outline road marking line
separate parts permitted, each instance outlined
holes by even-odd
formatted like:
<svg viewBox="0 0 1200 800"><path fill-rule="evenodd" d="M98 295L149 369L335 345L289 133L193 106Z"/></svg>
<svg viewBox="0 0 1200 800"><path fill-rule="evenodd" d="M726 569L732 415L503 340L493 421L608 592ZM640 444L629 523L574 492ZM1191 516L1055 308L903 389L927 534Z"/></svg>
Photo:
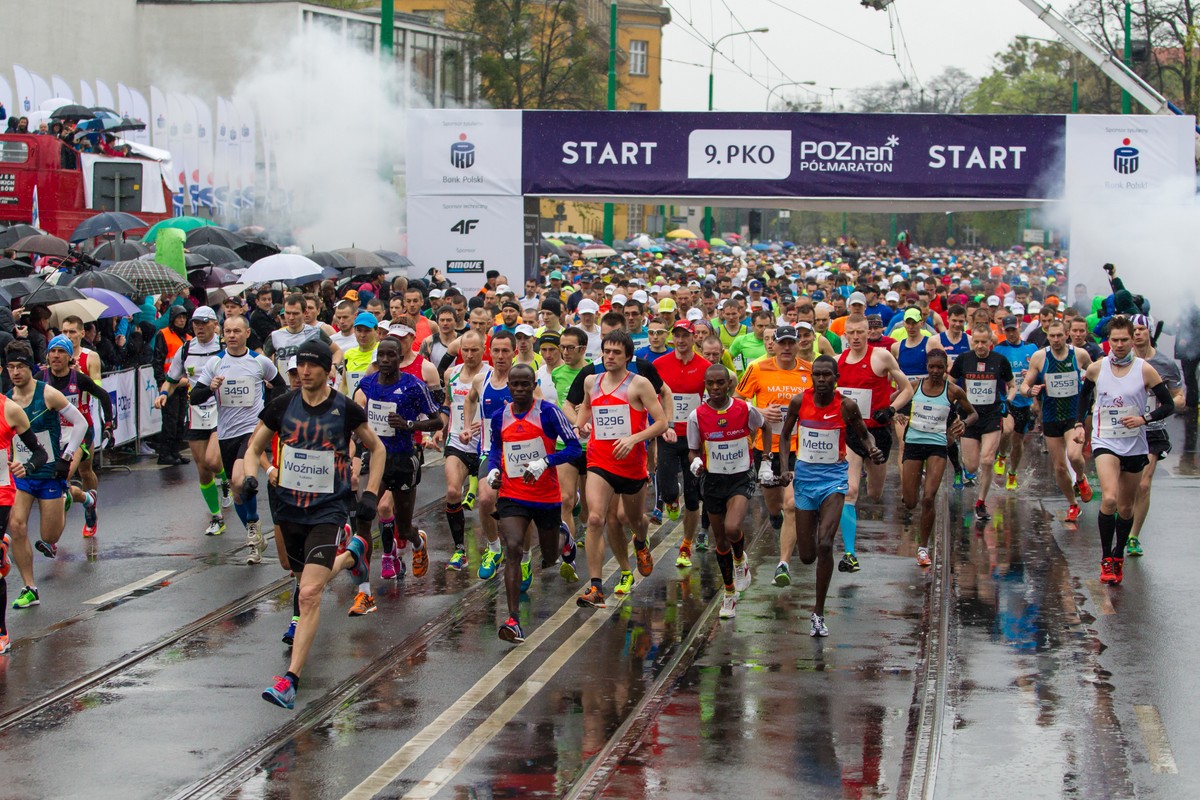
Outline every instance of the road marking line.
<svg viewBox="0 0 1200 800"><path fill-rule="evenodd" d="M1162 719L1155 705L1135 705L1134 710L1152 768L1153 772L1159 774L1177 774L1178 770Z"/></svg>
<svg viewBox="0 0 1200 800"><path fill-rule="evenodd" d="M102 605L157 583L174 574L176 570L163 570L154 573L145 578L83 602L87 605Z"/></svg>
<svg viewBox="0 0 1200 800"><path fill-rule="evenodd" d="M1116 612L1107 593L1101 583L1096 579L1088 579L1085 582L1094 603L1101 614L1106 615L1111 615L1116 613Z"/></svg>
<svg viewBox="0 0 1200 800"><path fill-rule="evenodd" d="M522 645L512 650L432 722L416 734L361 783L345 795L342 800L368 800L386 788L401 775L439 739L484 699L548 638L579 610L574 596L531 634ZM606 604L606 609L597 611L592 618L608 619L610 615L603 612L615 609L622 599L614 595ZM672 546L668 535L653 553L656 563ZM616 567L616 559L611 557L602 572L609 578ZM523 694L525 683L512 696ZM494 715L507 706L507 700Z"/></svg>

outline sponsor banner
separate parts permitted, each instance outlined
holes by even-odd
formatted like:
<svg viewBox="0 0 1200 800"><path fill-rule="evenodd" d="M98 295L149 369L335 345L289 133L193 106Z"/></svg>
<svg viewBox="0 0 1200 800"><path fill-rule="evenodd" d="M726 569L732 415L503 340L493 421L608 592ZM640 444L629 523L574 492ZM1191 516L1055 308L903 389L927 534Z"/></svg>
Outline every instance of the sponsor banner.
<svg viewBox="0 0 1200 800"><path fill-rule="evenodd" d="M137 399L137 377L133 369L102 375L101 386L108 394L114 410L116 425L114 433L117 446L134 440L138 436L137 421L138 408ZM97 443L100 439L101 427L97 426Z"/></svg>
<svg viewBox="0 0 1200 800"><path fill-rule="evenodd" d="M414 264L412 276L424 276L433 266L468 293L483 287L488 269L496 269L514 285L520 283L522 276L524 204L520 196L438 197L409 197L409 256Z"/></svg>
<svg viewBox="0 0 1200 800"><path fill-rule="evenodd" d="M1064 117L1060 116L873 114L686 113L524 112L522 192L541 195L631 195L635 196L1038 199L1058 196L1061 191Z"/></svg>
<svg viewBox="0 0 1200 800"><path fill-rule="evenodd" d="M1195 120L1190 116L1074 115L1066 119L1066 196L1101 203L1152 203L1156 204L1188 202L1195 190L1194 172Z"/></svg>
<svg viewBox="0 0 1200 800"><path fill-rule="evenodd" d="M137 402L137 427L138 435L144 438L159 433L162 427L162 411L154 408L153 403L158 394L159 389L154 377L153 368L148 366L138 367L135 379L138 391Z"/></svg>
<svg viewBox="0 0 1200 800"><path fill-rule="evenodd" d="M521 162L522 112L513 110L463 110L412 110L408 111L407 190L410 195L519 195L521 191Z"/></svg>

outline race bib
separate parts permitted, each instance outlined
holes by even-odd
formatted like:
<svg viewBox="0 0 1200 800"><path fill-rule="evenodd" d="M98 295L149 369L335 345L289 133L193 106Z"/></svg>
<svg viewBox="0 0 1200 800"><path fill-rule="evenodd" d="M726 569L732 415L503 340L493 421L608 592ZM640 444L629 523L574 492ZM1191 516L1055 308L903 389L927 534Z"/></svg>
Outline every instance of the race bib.
<svg viewBox="0 0 1200 800"><path fill-rule="evenodd" d="M396 412L397 406L396 402L385 402L369 400L367 406L368 424L372 431L381 437L391 437L396 435L397 431L388 422L388 415Z"/></svg>
<svg viewBox="0 0 1200 800"><path fill-rule="evenodd" d="M524 473L527 465L537 460L546 458L544 443L541 438L512 442L508 441L503 443L503 453L505 468L505 474L511 478L520 478Z"/></svg>
<svg viewBox="0 0 1200 800"><path fill-rule="evenodd" d="M969 402L973 405L990 405L996 403L996 381L993 379L982 380L974 379L966 379L966 385Z"/></svg>
<svg viewBox="0 0 1200 800"><path fill-rule="evenodd" d="M282 451L282 460L279 477L279 487L295 491L322 494L332 494L335 487L335 451L311 450L297 448L284 444Z"/></svg>
<svg viewBox="0 0 1200 800"><path fill-rule="evenodd" d="M593 437L599 440L617 440L631 435L631 422L628 404L593 406Z"/></svg>
<svg viewBox="0 0 1200 800"><path fill-rule="evenodd" d="M460 433L466 428L465 413L465 407L466 393L461 393L455 392L452 398L450 428L450 433L455 435Z"/></svg>
<svg viewBox="0 0 1200 800"><path fill-rule="evenodd" d="M218 416L218 407L214 404L195 406L189 406L189 427L194 430L212 430L216 428Z"/></svg>
<svg viewBox="0 0 1200 800"><path fill-rule="evenodd" d="M840 429L820 429L801 426L799 438L800 445L798 456L800 461L810 464L833 464L839 461L840 454L839 441Z"/></svg>
<svg viewBox="0 0 1200 800"><path fill-rule="evenodd" d="M838 387L841 394L853 400L856 404L860 413L864 419L869 419L871 414L872 400L872 390L865 388Z"/></svg>
<svg viewBox="0 0 1200 800"><path fill-rule="evenodd" d="M740 353L732 358L735 370L740 373L745 370L745 359Z"/></svg>
<svg viewBox="0 0 1200 800"><path fill-rule="evenodd" d="M945 434L950 409L948 405L924 403L920 403L913 401L909 424L911 428L921 432L935 434Z"/></svg>
<svg viewBox="0 0 1200 800"><path fill-rule="evenodd" d="M221 385L219 389L220 404L229 407L252 407L254 403L253 386L250 380L245 378L227 378Z"/></svg>
<svg viewBox="0 0 1200 800"><path fill-rule="evenodd" d="M677 394L673 396L674 408L673 422L678 423L686 423L691 412L698 408L701 402L701 396L698 394Z"/></svg>
<svg viewBox="0 0 1200 800"><path fill-rule="evenodd" d="M32 454L22 441L18 438L12 439L13 451L13 459L23 463L27 461L31 458ZM52 461L55 457L55 451L52 446L52 439L49 431L41 431L35 434L38 441L46 453L48 459Z"/></svg>
<svg viewBox="0 0 1200 800"><path fill-rule="evenodd" d="M1052 398L1064 398L1076 396L1079 391L1079 381L1077 372L1072 371L1068 372L1049 372L1045 374L1045 394Z"/></svg>
<svg viewBox="0 0 1200 800"><path fill-rule="evenodd" d="M346 374L347 395L352 397L357 389L358 385L366 374L366 371L358 371L352 372L348 371Z"/></svg>
<svg viewBox="0 0 1200 800"><path fill-rule="evenodd" d="M1137 428L1127 428L1121 422L1121 418L1138 415L1130 409L1114 407L1104 407L1097 410L1098 428L1098 434L1100 438L1114 439L1133 438L1138 437L1141 431Z"/></svg>
<svg viewBox="0 0 1200 800"><path fill-rule="evenodd" d="M8 458L0 458L0 487L8 487L11 483L11 481Z"/></svg>
<svg viewBox="0 0 1200 800"><path fill-rule="evenodd" d="M712 473L727 475L742 473L750 469L751 462L749 440L744 438L734 440L713 442L707 442L707 470Z"/></svg>

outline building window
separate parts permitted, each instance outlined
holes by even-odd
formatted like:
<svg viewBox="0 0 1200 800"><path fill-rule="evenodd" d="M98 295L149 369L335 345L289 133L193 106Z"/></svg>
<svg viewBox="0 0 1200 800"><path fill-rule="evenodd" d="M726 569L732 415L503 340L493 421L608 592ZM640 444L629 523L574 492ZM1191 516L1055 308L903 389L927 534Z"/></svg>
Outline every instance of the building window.
<svg viewBox="0 0 1200 800"><path fill-rule="evenodd" d="M627 228L628 235L632 235L643 232L644 218L644 207L640 205L628 205Z"/></svg>
<svg viewBox="0 0 1200 800"><path fill-rule="evenodd" d="M630 105L629 110L634 111L647 111L647 104L640 102L631 102Z"/></svg>
<svg viewBox="0 0 1200 800"><path fill-rule="evenodd" d="M636 76L644 76L648 75L648 41L642 40L632 40L630 43L629 54L629 74Z"/></svg>

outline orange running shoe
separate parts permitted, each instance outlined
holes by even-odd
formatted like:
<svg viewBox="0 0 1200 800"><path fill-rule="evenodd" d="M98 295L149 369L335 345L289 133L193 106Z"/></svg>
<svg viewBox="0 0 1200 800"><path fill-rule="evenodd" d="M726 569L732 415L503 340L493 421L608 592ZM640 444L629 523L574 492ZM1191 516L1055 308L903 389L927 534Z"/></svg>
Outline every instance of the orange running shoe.
<svg viewBox="0 0 1200 800"><path fill-rule="evenodd" d="M419 550L414 548L412 559L412 574L416 577L421 577L425 575L428 569L429 563L429 557L427 547L427 534L419 529L418 534L422 542L422 546Z"/></svg>
<svg viewBox="0 0 1200 800"><path fill-rule="evenodd" d="M1101 583L1113 583L1115 579L1114 575L1113 558L1107 557L1102 559L1100 579Z"/></svg>
<svg viewBox="0 0 1200 800"><path fill-rule="evenodd" d="M1076 483L1076 488L1080 498L1085 503L1090 502L1093 496L1093 491L1086 477L1082 475Z"/></svg>
<svg viewBox="0 0 1200 800"><path fill-rule="evenodd" d="M1069 523L1077 523L1081 513L1081 509L1079 504L1071 504L1067 513L1065 521Z"/></svg>
<svg viewBox="0 0 1200 800"><path fill-rule="evenodd" d="M349 612L348 616L354 617L361 616L374 612L377 608L373 596L360 591L356 595L354 602Z"/></svg>
<svg viewBox="0 0 1200 800"><path fill-rule="evenodd" d="M653 557L648 545L644 544L640 549L635 546L635 555L639 574L645 577L652 575L654 563Z"/></svg>
<svg viewBox="0 0 1200 800"><path fill-rule="evenodd" d="M1110 582L1115 585L1120 584L1123 579L1123 568L1124 558L1116 557L1111 558L1112 564L1112 578Z"/></svg>
<svg viewBox="0 0 1200 800"><path fill-rule="evenodd" d="M577 605L586 608L605 608L605 597L601 589L593 585L589 585L588 589L577 599Z"/></svg>

